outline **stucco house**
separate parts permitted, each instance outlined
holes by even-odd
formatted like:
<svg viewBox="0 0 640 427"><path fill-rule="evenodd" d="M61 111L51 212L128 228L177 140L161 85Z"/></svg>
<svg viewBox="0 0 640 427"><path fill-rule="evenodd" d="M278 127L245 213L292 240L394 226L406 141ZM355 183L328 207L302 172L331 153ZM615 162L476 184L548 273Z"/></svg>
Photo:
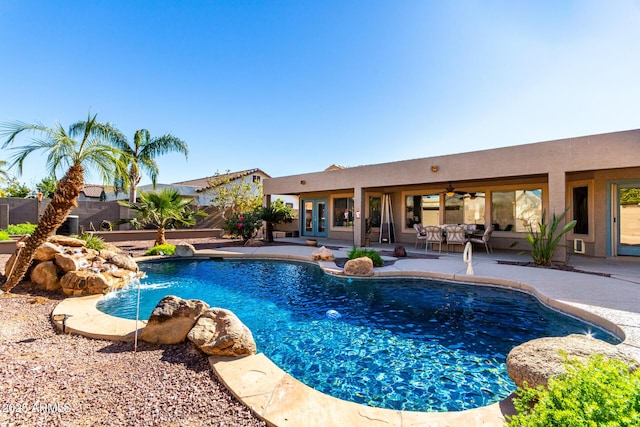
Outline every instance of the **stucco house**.
<svg viewBox="0 0 640 427"><path fill-rule="evenodd" d="M568 209L567 220L577 219L577 227L565 236L557 253L557 258L566 259L567 254L578 253L599 257L618 256L640 256L640 206L632 194L640 193L640 129L462 153L346 168L334 168L325 171L266 179L262 185L266 204L276 195L298 196L300 202L299 231L301 236L314 236L353 241L357 245L362 245L366 237L378 242L381 230L385 230L384 240L414 245L417 235L412 225L475 224L480 228L495 227L491 242L494 248L511 249L514 242L519 242L515 250L527 250L524 238L530 226L535 229L544 212L560 214ZM366 236L365 219L371 222L371 236ZM387 232L384 223L391 223L392 236Z"/></svg>
<svg viewBox="0 0 640 427"><path fill-rule="evenodd" d="M177 182L170 184L156 184L155 191L167 188L172 188L178 191L182 197L193 199L199 206L204 207L211 205L211 195L206 191L211 188L212 183L219 182L229 182L224 185L235 185L242 182L262 183L264 179L271 177L259 168L214 175L207 177ZM154 191L154 186L150 184L138 187L138 191Z"/></svg>
<svg viewBox="0 0 640 427"><path fill-rule="evenodd" d="M121 190L116 194L115 188L116 187L96 184L85 184L78 197L78 201L103 201L124 200L128 200L128 192Z"/></svg>

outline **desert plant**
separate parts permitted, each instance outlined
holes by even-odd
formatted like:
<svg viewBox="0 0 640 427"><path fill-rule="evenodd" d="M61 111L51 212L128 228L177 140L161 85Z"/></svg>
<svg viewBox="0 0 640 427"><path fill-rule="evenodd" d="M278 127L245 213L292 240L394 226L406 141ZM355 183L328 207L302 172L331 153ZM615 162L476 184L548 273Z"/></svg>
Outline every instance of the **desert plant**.
<svg viewBox="0 0 640 427"><path fill-rule="evenodd" d="M640 370L631 371L629 366L618 360L606 359L601 355L594 355L584 364L576 359L565 361L566 374L549 380L548 389L541 387L537 388L524 388L517 390L514 404L519 413L508 420L509 427L597 427L601 426L618 427L630 427L640 425Z"/></svg>
<svg viewBox="0 0 640 427"><path fill-rule="evenodd" d="M0 241L5 241L12 240L8 232L4 230L0 230Z"/></svg>
<svg viewBox="0 0 640 427"><path fill-rule="evenodd" d="M191 209L192 201L181 197L177 190L170 188L166 188L158 192L140 192L140 203L132 203L124 200L118 202L121 206L126 207L135 211L135 218L129 219L121 219L118 223L129 223L138 227L148 225L154 226L157 230L155 245L161 245L165 243L165 230L168 228L175 228L177 224L184 225L191 225L195 224L195 216L203 216L207 214L202 212L197 212Z"/></svg>
<svg viewBox="0 0 640 427"><path fill-rule="evenodd" d="M106 248L106 243L101 237L97 236L88 233L84 233L80 235L76 235L72 236L85 242L85 247L89 249L101 250Z"/></svg>
<svg viewBox="0 0 640 427"><path fill-rule="evenodd" d="M530 244L533 261L537 265L547 266L551 265L552 258L555 251L558 246L562 236L574 228L577 222L575 219L560 227L569 209L559 215L553 214L549 224L546 223L546 211L542 212L541 222L538 225L540 231L534 231L531 224L530 229L526 237L527 242Z"/></svg>
<svg viewBox="0 0 640 427"><path fill-rule="evenodd" d="M266 224L266 237L268 242L273 242L273 229L275 225L284 222L292 222L294 213L293 208L287 206L281 199L277 199L274 203L268 206L261 208L260 217Z"/></svg>
<svg viewBox="0 0 640 427"><path fill-rule="evenodd" d="M154 246L154 247L145 252L146 257L147 256L160 255L174 255L175 253L175 245L165 243L163 244Z"/></svg>
<svg viewBox="0 0 640 427"><path fill-rule="evenodd" d="M256 210L246 212L241 214L233 213L225 222L224 230L232 237L241 237L244 243L253 238L262 226L262 221L260 209L254 209Z"/></svg>
<svg viewBox="0 0 640 427"><path fill-rule="evenodd" d="M350 260L362 257L367 257L371 259L375 267L379 267L383 266L384 262L382 258L378 252L373 249L353 248L348 254L348 259Z"/></svg>
<svg viewBox="0 0 640 427"><path fill-rule="evenodd" d="M13 235L24 235L31 234L34 232L37 225L26 222L27 223L15 224L9 224L6 230L8 234Z"/></svg>

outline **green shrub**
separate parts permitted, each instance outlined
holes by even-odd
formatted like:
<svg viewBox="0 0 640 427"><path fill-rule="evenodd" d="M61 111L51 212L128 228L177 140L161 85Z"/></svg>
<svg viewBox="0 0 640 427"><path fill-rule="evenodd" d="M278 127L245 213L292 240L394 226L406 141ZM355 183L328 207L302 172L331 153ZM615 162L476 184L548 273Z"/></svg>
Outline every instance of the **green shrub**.
<svg viewBox="0 0 640 427"><path fill-rule="evenodd" d="M161 245L157 245L150 249L146 252L145 253L146 256L159 255L174 255L175 253L175 245L174 245L166 243Z"/></svg>
<svg viewBox="0 0 640 427"><path fill-rule="evenodd" d="M83 233L82 235L78 235L72 236L79 239L85 241L85 247L89 249L101 250L106 248L106 244L102 238L97 236L92 235L87 233Z"/></svg>
<svg viewBox="0 0 640 427"><path fill-rule="evenodd" d="M576 219L571 221L559 229L560 225L568 211L568 209L559 215L553 214L549 224L546 223L546 211L543 211L541 221L538 225L540 230L539 232L534 231L531 225L529 233L525 236L527 241L531 247L531 253L533 260L536 265L548 266L551 265L551 261L554 253L559 244L561 237L573 229L577 223Z"/></svg>
<svg viewBox="0 0 640 427"><path fill-rule="evenodd" d="M0 241L3 241L12 240L7 231L1 230L0 231Z"/></svg>
<svg viewBox="0 0 640 427"><path fill-rule="evenodd" d="M6 231L11 235L19 235L32 234L37 226L38 225L27 222L20 224L12 224L8 226Z"/></svg>
<svg viewBox="0 0 640 427"><path fill-rule="evenodd" d="M375 267L379 267L383 265L384 262L381 256L374 249L354 248L348 253L348 259L350 260L362 257L367 257L371 259Z"/></svg>
<svg viewBox="0 0 640 427"><path fill-rule="evenodd" d="M613 427L640 427L640 370L630 371L629 366L619 360L605 359L601 354L590 357L586 365L576 360L566 361L567 374L549 381L548 390L541 387L535 389L526 387L518 390L514 403L519 415L511 417L508 422L509 427L598 427L602 426Z"/></svg>
<svg viewBox="0 0 640 427"><path fill-rule="evenodd" d="M255 209L257 210L245 212L240 214L234 212L231 217L227 219L223 228L230 236L242 238L243 242L246 242L254 237L262 226L261 209Z"/></svg>

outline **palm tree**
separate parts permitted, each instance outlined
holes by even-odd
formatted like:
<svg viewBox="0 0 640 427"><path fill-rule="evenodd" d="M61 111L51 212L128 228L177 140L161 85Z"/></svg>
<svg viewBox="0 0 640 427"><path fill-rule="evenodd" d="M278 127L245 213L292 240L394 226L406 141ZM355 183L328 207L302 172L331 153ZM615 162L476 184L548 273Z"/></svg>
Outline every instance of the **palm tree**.
<svg viewBox="0 0 640 427"><path fill-rule="evenodd" d="M0 160L0 182L2 182L7 180L10 178L8 173L5 168L7 167L7 162L4 160Z"/></svg>
<svg viewBox="0 0 640 427"><path fill-rule="evenodd" d="M8 292L20 282L28 269L36 249L50 237L65 220L70 211L76 204L76 200L84 184L84 169L95 169L106 183L110 181L114 172L126 171L126 164L121 161L123 153L111 145L123 136L113 125L96 122L97 115L89 114L86 121L80 121L70 126L68 131L58 124L51 128L40 124L29 124L22 122L11 122L0 125L0 137L8 137L2 148L14 143L17 137L24 132L34 133L40 137L33 137L30 144L16 148L11 167L17 166L18 172L22 173L24 161L31 153L41 150L47 153L46 166L50 175L55 176L57 170L66 169L66 173L60 180L50 203L46 208L35 230L17 251L16 259L1 289Z"/></svg>
<svg viewBox="0 0 640 427"><path fill-rule="evenodd" d="M260 216L262 220L266 222L266 237L268 242L274 242L273 231L274 226L283 222L292 222L293 218L293 209L285 204L281 199L277 199L273 204L261 208Z"/></svg>
<svg viewBox="0 0 640 427"><path fill-rule="evenodd" d="M186 159L188 155L188 148L185 142L174 136L168 133L160 137L151 138L149 131L145 129L136 130L132 147L125 137L117 143L117 147L121 149L127 157L129 162L128 180L129 182L129 203L135 203L137 187L141 179L141 170L149 175L155 188L156 183L159 170L155 158L160 155L170 152L176 152L184 154ZM115 177L118 179L122 177Z"/></svg>
<svg viewBox="0 0 640 427"><path fill-rule="evenodd" d="M190 210L192 200L188 199L183 199L176 189L166 188L158 192L140 192L140 203L135 203L124 201L118 201L120 205L126 207L135 211L135 218L121 220L122 223L128 223L140 226L151 225L157 228L155 246L165 244L165 230L168 228L173 228L178 225L192 225L196 223L195 216L205 216L207 213Z"/></svg>

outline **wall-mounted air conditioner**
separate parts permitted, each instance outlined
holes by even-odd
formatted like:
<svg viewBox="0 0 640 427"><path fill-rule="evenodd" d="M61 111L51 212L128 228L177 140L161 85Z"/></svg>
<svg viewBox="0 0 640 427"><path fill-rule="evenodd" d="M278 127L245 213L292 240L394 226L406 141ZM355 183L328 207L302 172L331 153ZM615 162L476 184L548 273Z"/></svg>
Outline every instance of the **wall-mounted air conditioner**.
<svg viewBox="0 0 640 427"><path fill-rule="evenodd" d="M573 247L574 251L574 253L583 254L585 253L585 249L584 240L582 239L574 239L573 243L574 243Z"/></svg>

